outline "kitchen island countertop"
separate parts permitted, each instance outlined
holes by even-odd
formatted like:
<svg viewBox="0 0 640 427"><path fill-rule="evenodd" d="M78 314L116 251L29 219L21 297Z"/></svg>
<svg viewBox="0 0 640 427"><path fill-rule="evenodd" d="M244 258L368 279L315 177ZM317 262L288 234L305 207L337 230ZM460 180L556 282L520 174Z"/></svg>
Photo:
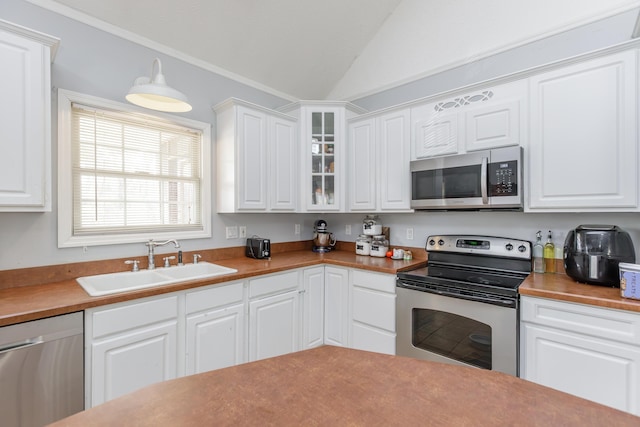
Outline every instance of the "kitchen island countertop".
<svg viewBox="0 0 640 427"><path fill-rule="evenodd" d="M639 417L502 373L330 346L313 349L159 383L115 399L52 424L56 427L133 425L137 426L284 425L370 426L375 425L474 426L631 426L640 426Z"/></svg>

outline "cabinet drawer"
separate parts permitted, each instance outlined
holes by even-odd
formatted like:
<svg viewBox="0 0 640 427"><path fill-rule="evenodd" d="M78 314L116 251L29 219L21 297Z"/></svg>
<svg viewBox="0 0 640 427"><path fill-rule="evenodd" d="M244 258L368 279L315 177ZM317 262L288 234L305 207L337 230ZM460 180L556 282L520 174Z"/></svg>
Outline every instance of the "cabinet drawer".
<svg viewBox="0 0 640 427"><path fill-rule="evenodd" d="M265 295L272 294L292 289L296 289L299 285L300 281L299 270L277 274L249 280L249 298L253 298Z"/></svg>
<svg viewBox="0 0 640 427"><path fill-rule="evenodd" d="M243 301L243 282L238 282L226 285L217 285L207 289L186 293L186 313L189 314L208 309L225 306L231 304Z"/></svg>
<svg viewBox="0 0 640 427"><path fill-rule="evenodd" d="M92 331L92 338L98 338L110 334L132 329L168 320L177 318L178 310L177 295L165 298L150 300L143 302L130 303L96 311L88 310L87 313L92 323L92 328L86 328Z"/></svg>
<svg viewBox="0 0 640 427"><path fill-rule="evenodd" d="M352 316L354 321L363 323L395 333L396 316L395 315L395 295L354 287L352 292L353 308Z"/></svg>
<svg viewBox="0 0 640 427"><path fill-rule="evenodd" d="M640 342L640 314L618 310L600 308L582 304L562 302L540 298L522 297L521 317L522 321L534 323L551 327L636 345Z"/></svg>
<svg viewBox="0 0 640 427"><path fill-rule="evenodd" d="M369 289L395 294L396 277L392 275L379 273L374 273L356 269L352 269L352 283L354 286L363 287Z"/></svg>

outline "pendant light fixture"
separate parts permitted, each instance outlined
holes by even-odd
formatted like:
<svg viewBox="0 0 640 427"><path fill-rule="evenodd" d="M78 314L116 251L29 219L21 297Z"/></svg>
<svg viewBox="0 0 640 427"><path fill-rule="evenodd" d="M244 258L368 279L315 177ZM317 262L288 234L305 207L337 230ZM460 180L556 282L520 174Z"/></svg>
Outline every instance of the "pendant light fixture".
<svg viewBox="0 0 640 427"><path fill-rule="evenodd" d="M150 109L167 112L187 112L192 110L192 106L188 102L186 96L180 92L167 85L162 70L161 60L155 57L152 67L151 77L138 77L126 96L127 101L133 104ZM153 74L157 63L158 70L157 73Z"/></svg>

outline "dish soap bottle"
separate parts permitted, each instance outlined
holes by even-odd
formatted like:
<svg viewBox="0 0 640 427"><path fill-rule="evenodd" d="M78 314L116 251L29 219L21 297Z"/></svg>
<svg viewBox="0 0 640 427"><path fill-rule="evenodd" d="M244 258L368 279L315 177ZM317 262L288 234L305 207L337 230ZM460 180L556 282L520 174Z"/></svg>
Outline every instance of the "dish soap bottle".
<svg viewBox="0 0 640 427"><path fill-rule="evenodd" d="M536 232L536 242L533 247L533 271L536 273L545 273L545 268L543 256L543 246L541 242L541 231Z"/></svg>
<svg viewBox="0 0 640 427"><path fill-rule="evenodd" d="M548 238L543 251L544 256L545 272L550 273L555 273L556 269L555 268L555 247L552 241L552 233L550 229L548 233Z"/></svg>

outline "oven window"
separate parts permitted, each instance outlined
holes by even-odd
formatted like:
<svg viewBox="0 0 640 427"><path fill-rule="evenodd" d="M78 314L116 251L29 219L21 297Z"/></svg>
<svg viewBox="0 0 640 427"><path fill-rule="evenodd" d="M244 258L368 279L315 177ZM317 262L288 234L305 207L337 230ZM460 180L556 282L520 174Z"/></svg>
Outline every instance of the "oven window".
<svg viewBox="0 0 640 427"><path fill-rule="evenodd" d="M492 335L491 326L466 317L446 312L435 310L413 308L412 313L412 344L416 347L455 360L478 367L486 369L492 369Z"/></svg>

